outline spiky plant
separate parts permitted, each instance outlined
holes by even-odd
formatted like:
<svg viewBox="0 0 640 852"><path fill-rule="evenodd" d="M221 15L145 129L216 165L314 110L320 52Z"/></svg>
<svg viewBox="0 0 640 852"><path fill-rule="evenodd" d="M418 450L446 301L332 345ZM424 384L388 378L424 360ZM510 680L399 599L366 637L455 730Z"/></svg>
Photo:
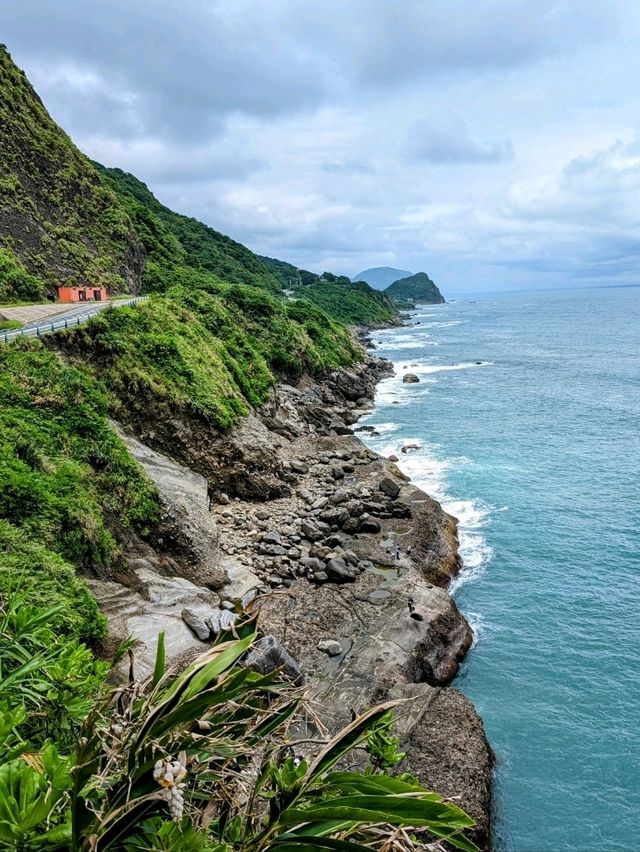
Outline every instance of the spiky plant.
<svg viewBox="0 0 640 852"><path fill-rule="evenodd" d="M277 672L258 674L240 663L256 636L256 619L246 618L236 625L236 637L225 636L181 673L164 673L164 641L160 638L154 675L144 684L131 683L115 692L108 706L100 707L85 721L76 754L71 795L72 831L71 848L76 852L107 850L209 850L213 852L287 852L291 850L380 850L424 848L424 841L413 841L416 832L445 840L464 851L477 848L461 833L474 823L462 810L408 777L393 777L371 769L365 772L342 771L338 768L345 757L388 728L390 704L373 709L358 718L328 742L302 756L293 754L292 730L303 696Z"/></svg>

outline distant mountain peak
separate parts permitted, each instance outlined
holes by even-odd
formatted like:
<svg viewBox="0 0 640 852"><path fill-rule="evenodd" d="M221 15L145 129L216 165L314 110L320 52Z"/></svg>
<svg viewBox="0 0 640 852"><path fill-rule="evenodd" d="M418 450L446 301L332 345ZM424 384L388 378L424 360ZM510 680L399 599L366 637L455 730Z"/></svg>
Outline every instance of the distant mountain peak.
<svg viewBox="0 0 640 852"><path fill-rule="evenodd" d="M357 275L352 277L352 282L364 281L376 290L383 290L398 279L413 275L410 271L398 269L390 267L377 267L367 269Z"/></svg>

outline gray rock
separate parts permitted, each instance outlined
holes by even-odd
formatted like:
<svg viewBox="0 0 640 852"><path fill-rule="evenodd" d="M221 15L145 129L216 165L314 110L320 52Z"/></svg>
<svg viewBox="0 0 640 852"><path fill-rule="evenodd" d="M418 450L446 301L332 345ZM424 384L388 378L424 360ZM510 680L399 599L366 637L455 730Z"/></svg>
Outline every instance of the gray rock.
<svg viewBox="0 0 640 852"><path fill-rule="evenodd" d="M261 674L267 674L281 668L283 674L297 686L303 685L304 678L299 665L282 644L273 636L267 635L257 642L247 657L244 666Z"/></svg>
<svg viewBox="0 0 640 852"><path fill-rule="evenodd" d="M260 520L266 520L270 518L271 514L268 510L264 509L260 509L255 512L256 517Z"/></svg>
<svg viewBox="0 0 640 852"><path fill-rule="evenodd" d="M330 560L326 565L325 569L330 579L336 582L355 582L357 572L354 568L346 563L344 559L338 557Z"/></svg>
<svg viewBox="0 0 640 852"><path fill-rule="evenodd" d="M336 640L327 639L329 640L322 640L316 645L317 649L331 657L339 656L343 653L343 649L340 643Z"/></svg>
<svg viewBox="0 0 640 852"><path fill-rule="evenodd" d="M300 564L306 568L310 571L315 571L315 572L324 570L324 565L322 561L318 558L314 557L304 557L300 560Z"/></svg>
<svg viewBox="0 0 640 852"><path fill-rule="evenodd" d="M323 537L323 532L314 524L305 520L300 524L300 531L303 536L310 541L317 541Z"/></svg>
<svg viewBox="0 0 640 852"><path fill-rule="evenodd" d="M207 641L210 637L210 628L199 614L190 608L184 608L181 613L181 618L189 628L197 637L200 641Z"/></svg>
<svg viewBox="0 0 640 852"><path fill-rule="evenodd" d="M270 544L260 544L258 548L258 552L265 555L276 556L282 556L286 554L286 551L284 547L280 545Z"/></svg>
<svg viewBox="0 0 640 852"><path fill-rule="evenodd" d="M342 526L342 530L347 533L352 534L358 531L359 523L357 519L353 518L349 518Z"/></svg>
<svg viewBox="0 0 640 852"><path fill-rule="evenodd" d="M311 506L312 509L322 509L327 505L329 501L327 497L321 497L313 502Z"/></svg>
<svg viewBox="0 0 640 852"><path fill-rule="evenodd" d="M321 520L331 525L335 525L340 526L349 519L349 513L344 507L334 507L336 508L325 509L320 515Z"/></svg>
<svg viewBox="0 0 640 852"><path fill-rule="evenodd" d="M209 627L211 636L215 636L220 632L221 626L221 621L222 611L214 611L210 616L205 619L205 624Z"/></svg>
<svg viewBox="0 0 640 852"><path fill-rule="evenodd" d="M403 383L419 383L420 381L419 377L417 375L410 373L408 373L403 376Z"/></svg>
<svg viewBox="0 0 640 852"><path fill-rule="evenodd" d="M381 528L381 524L375 519L370 516L365 514L361 518L359 524L359 531L366 533L376 533L380 532Z"/></svg>
<svg viewBox="0 0 640 852"><path fill-rule="evenodd" d="M222 610L220 618L220 630L227 630L231 628L237 619L237 615L229 610Z"/></svg>
<svg viewBox="0 0 640 852"><path fill-rule="evenodd" d="M220 609L231 611L234 611L235 607L233 602L229 600L223 600L220 604Z"/></svg>
<svg viewBox="0 0 640 852"><path fill-rule="evenodd" d="M308 471L308 466L303 462L299 460L292 460L290 463L290 469L295 472L299 474L306 474Z"/></svg>
<svg viewBox="0 0 640 852"><path fill-rule="evenodd" d="M282 543L282 537L280 533L276 531L272 531L270 532L265 532L261 537L261 541L267 544L278 544L278 545Z"/></svg>
<svg viewBox="0 0 640 852"><path fill-rule="evenodd" d="M218 497L218 498L217 502L221 505L227 505L230 503L230 499L228 495L225 493L221 493Z"/></svg>
<svg viewBox="0 0 640 852"><path fill-rule="evenodd" d="M321 584L328 582L329 578L328 574L324 571L318 571L313 575L313 579L316 583Z"/></svg>
<svg viewBox="0 0 640 852"><path fill-rule="evenodd" d="M378 485L379 490L391 498L395 498L399 495L400 491L400 486L393 480L389 477L384 477Z"/></svg>
<svg viewBox="0 0 640 852"><path fill-rule="evenodd" d="M411 518L413 513L410 505L406 503L400 502L396 502L392 507L392 516L399 518Z"/></svg>

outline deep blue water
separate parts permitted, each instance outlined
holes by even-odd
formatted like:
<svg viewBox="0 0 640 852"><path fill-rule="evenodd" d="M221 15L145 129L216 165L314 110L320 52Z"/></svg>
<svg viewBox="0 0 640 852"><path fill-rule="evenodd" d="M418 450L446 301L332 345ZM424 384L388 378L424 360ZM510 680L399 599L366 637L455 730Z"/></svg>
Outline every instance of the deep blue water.
<svg viewBox="0 0 640 852"><path fill-rule="evenodd" d="M477 632L477 640L456 683L476 704L497 757L495 841L499 852L640 850L640 519L640 288L491 295L420 309L414 317L421 325L374 333L379 353L396 362L398 375L380 385L377 410L367 423L380 426L380 436L366 440L376 451L397 454L407 472L460 519L462 552L466 567L456 584L455 597ZM405 367L420 376L421 384L403 385L399 379ZM411 438L422 444L419 451L402 455L398 449Z"/></svg>

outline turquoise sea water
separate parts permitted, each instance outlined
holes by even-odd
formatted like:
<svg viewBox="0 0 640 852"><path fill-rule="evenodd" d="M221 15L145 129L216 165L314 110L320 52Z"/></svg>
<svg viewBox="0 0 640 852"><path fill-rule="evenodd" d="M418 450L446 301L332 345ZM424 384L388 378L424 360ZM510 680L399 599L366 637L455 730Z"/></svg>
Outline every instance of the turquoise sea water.
<svg viewBox="0 0 640 852"><path fill-rule="evenodd" d="M476 703L497 756L495 842L498 852L640 850L640 288L487 295L420 309L412 319L420 325L374 333L378 353L396 362L398 376L380 385L375 413L366 422L381 433L366 442L378 452L398 454L406 471L459 518L464 571L454 586L457 602L476 630L477 640L455 684ZM398 449L410 440L420 442L421 450L403 456ZM401 384L404 368L419 375L421 384Z"/></svg>

